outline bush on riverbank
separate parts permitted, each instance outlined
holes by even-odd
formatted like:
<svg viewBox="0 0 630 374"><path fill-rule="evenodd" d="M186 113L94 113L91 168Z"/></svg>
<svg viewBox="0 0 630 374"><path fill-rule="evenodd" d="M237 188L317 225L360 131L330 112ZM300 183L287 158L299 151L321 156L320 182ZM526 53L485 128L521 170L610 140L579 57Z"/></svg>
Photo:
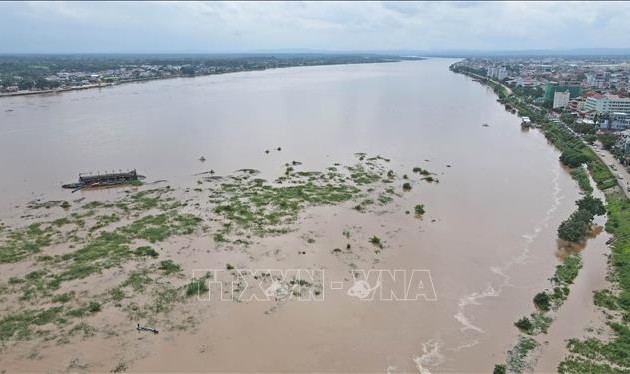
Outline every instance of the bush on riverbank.
<svg viewBox="0 0 630 374"><path fill-rule="evenodd" d="M588 175L586 171L583 167L578 167L570 171L571 175L573 179L577 182L581 190L587 194L593 193L593 188L591 185Z"/></svg>
<svg viewBox="0 0 630 374"><path fill-rule="evenodd" d="M583 153L575 150L570 149L563 152L560 157L560 160L563 164L572 168L580 167L583 163L587 163L589 161L589 157Z"/></svg>
<svg viewBox="0 0 630 374"><path fill-rule="evenodd" d="M537 308L543 311L549 311L551 306L550 302L550 298L546 292L540 292L534 297L533 301Z"/></svg>
<svg viewBox="0 0 630 374"><path fill-rule="evenodd" d="M594 216L598 215L602 215L606 213L604 206L602 201L589 195L577 201L578 210L571 215L568 219L562 222L558 229L558 236L560 239L576 243L582 242L586 238Z"/></svg>

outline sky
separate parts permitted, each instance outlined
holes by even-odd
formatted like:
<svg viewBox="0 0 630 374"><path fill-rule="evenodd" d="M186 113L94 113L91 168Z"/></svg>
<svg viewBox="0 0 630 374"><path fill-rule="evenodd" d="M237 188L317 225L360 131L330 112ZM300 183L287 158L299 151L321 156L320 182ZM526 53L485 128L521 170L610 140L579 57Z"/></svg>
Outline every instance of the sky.
<svg viewBox="0 0 630 374"><path fill-rule="evenodd" d="M104 53L249 52L290 50L359 51L414 50L424 51L471 50L491 51L508 50L598 48L630 48L630 2L497 2L168 2L38 2L0 2L0 53Z"/></svg>

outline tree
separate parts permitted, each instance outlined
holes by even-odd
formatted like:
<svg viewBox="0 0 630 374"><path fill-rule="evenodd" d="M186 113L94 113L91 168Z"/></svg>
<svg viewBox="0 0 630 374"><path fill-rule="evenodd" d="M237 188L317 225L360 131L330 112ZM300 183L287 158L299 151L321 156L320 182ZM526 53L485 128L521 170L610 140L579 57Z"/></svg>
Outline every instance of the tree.
<svg viewBox="0 0 630 374"><path fill-rule="evenodd" d="M19 90L31 90L34 86L34 82L31 80L27 79L23 79L18 82L18 86Z"/></svg>
<svg viewBox="0 0 630 374"><path fill-rule="evenodd" d="M571 128L575 131L581 134L595 134L597 128L596 126L592 124L582 123L572 123Z"/></svg>
<svg viewBox="0 0 630 374"><path fill-rule="evenodd" d="M535 304L539 309L543 311L547 311L550 310L551 305L550 304L550 299L546 292L541 292L537 294L536 294L533 300Z"/></svg>
<svg viewBox="0 0 630 374"><path fill-rule="evenodd" d="M195 68L191 66L185 66L181 68L181 73L185 75L191 76L195 75Z"/></svg>
<svg viewBox="0 0 630 374"><path fill-rule="evenodd" d="M522 330L522 331L529 332L533 327L532 323L531 322L528 317L524 317L514 323L516 327Z"/></svg>
<svg viewBox="0 0 630 374"><path fill-rule="evenodd" d="M594 215L588 210L584 208L580 208L575 212L566 220L562 222L558 229L558 236L560 239L576 243L581 242L585 237ZM598 209L598 207L594 207L593 209ZM598 203L593 203L591 204L595 205Z"/></svg>
<svg viewBox="0 0 630 374"><path fill-rule="evenodd" d="M587 211L592 215L605 215L606 211L605 207L601 199L593 197L589 195L581 199L576 202L579 208L579 209L583 209Z"/></svg>
<svg viewBox="0 0 630 374"><path fill-rule="evenodd" d="M569 149L562 153L560 157L560 161L567 166L575 168L589 161L589 157L581 152Z"/></svg>
<svg viewBox="0 0 630 374"><path fill-rule="evenodd" d="M617 143L619 140L619 135L612 133L605 133L607 134L602 134L598 137L602 144L605 149L611 151Z"/></svg>

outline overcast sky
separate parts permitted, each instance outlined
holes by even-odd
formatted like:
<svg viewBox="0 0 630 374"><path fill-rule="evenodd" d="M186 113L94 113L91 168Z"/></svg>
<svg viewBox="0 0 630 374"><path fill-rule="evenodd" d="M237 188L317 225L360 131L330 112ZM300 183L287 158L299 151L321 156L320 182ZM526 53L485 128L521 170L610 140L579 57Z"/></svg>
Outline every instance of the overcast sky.
<svg viewBox="0 0 630 374"><path fill-rule="evenodd" d="M399 2L317 2L312 3L278 2L267 3L251 2L224 3L180 2L131 3L125 2L96 3L92 2L0 2L0 53L133 52L230 52L286 49L345 50L447 50L451 49L496 50L597 48L630 48L630 2L494 2Z"/></svg>

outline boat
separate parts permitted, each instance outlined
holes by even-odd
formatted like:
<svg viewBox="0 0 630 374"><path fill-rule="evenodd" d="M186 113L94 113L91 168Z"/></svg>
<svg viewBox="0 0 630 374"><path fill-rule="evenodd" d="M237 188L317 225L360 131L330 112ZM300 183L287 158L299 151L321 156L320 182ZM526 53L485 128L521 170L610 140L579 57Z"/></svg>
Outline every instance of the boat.
<svg viewBox="0 0 630 374"><path fill-rule="evenodd" d="M153 328L141 326L138 322L136 329L138 330L136 331L143 331L150 332L154 334L158 334L159 332L158 330Z"/></svg>
<svg viewBox="0 0 630 374"><path fill-rule="evenodd" d="M78 182L66 184L62 184L62 188L69 189L73 189L75 191L84 188L99 187L112 186L132 183L139 180L140 177L137 173L135 169L131 170L132 171L113 173L99 174L79 174L79 178Z"/></svg>

